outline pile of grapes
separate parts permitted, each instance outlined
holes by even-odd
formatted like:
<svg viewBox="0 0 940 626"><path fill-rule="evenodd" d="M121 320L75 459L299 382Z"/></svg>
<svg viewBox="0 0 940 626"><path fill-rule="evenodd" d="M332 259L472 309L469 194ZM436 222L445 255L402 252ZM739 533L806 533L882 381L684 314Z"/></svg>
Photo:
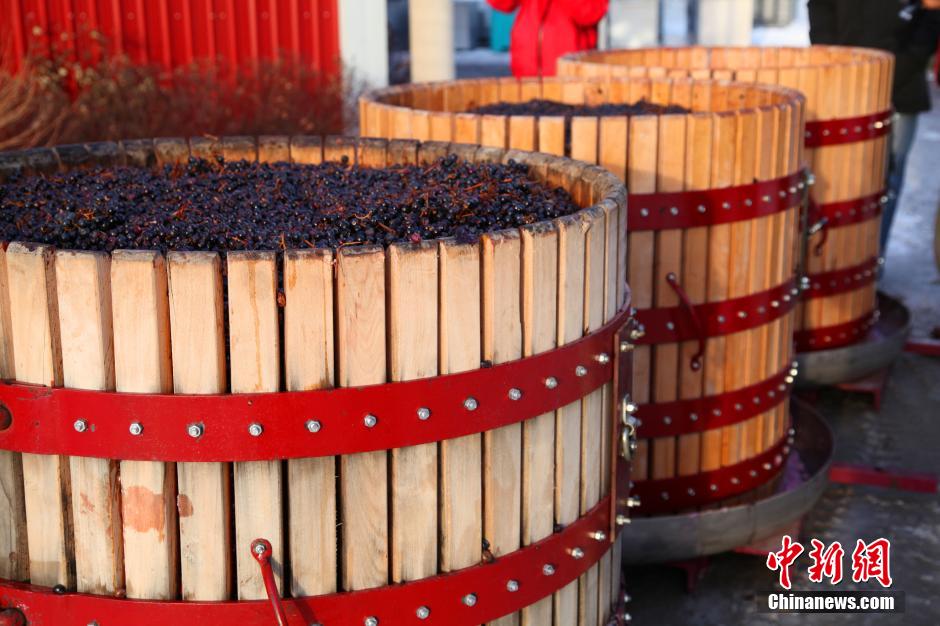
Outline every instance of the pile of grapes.
<svg viewBox="0 0 940 626"><path fill-rule="evenodd" d="M480 114L510 115L553 116L571 117L576 116L621 116L644 115L681 114L688 113L689 109L676 105L663 105L652 103L644 99L631 104L623 103L607 103L592 105L577 105L542 99L534 99L528 101L515 103L505 102L500 102L483 105L473 108L468 112Z"/></svg>
<svg viewBox="0 0 940 626"><path fill-rule="evenodd" d="M128 167L82 170L39 176L16 175L0 184L0 241L24 241L51 244L62 248L90 250L139 249L176 250L271 250L419 241L452 236L465 243L476 241L481 233L516 227L573 213L580 209L564 189L550 187L529 178L527 166L513 162L507 164L467 163L451 155L422 166L404 165L381 168L358 168L345 161L313 165L210 161L194 159L180 165L149 169Z"/></svg>

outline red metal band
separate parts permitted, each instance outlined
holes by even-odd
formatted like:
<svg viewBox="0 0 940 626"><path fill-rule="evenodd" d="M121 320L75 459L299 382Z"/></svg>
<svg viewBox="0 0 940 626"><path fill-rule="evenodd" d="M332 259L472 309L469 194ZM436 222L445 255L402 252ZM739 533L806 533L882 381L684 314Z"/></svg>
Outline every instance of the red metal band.
<svg viewBox="0 0 940 626"><path fill-rule="evenodd" d="M666 307L638 310L635 317L645 330L645 335L637 342L643 344L656 344L677 342L700 339L699 330L707 337L721 336L754 328L770 322L783 316L791 310L795 304L799 292L794 279L768 290L728 300L697 304L693 306L702 329L697 329L693 319L685 306Z"/></svg>
<svg viewBox="0 0 940 626"><path fill-rule="evenodd" d="M775 179L726 188L628 195L628 223L630 232L657 230L693 228L753 219L783 211L801 203L804 187L803 170Z"/></svg>
<svg viewBox="0 0 940 626"><path fill-rule="evenodd" d="M282 604L290 626L306 626L310 624L363 624L368 617L376 618L379 624L420 624L433 623L471 626L483 623L514 612L560 589L588 570L611 548L611 538L606 535L609 524L610 498L605 498L573 524L539 542L498 558L492 562L416 581L367 590L282 600ZM134 600L74 593L57 594L52 589L7 581L0 583L0 606L17 608L25 615L29 624L80 626L88 624L132 624L136 626L165 626L169 624L237 624L241 626L269 626L275 622L269 600L229 602L193 602ZM419 607L427 608L429 621L418 618Z"/></svg>
<svg viewBox="0 0 940 626"><path fill-rule="evenodd" d="M640 404L636 416L640 422L637 428L637 437L644 438L671 437L710 430L742 422L769 410L788 399L793 381L791 368L787 367L770 378L744 388L715 395L669 402Z"/></svg>
<svg viewBox="0 0 940 626"><path fill-rule="evenodd" d="M868 313L854 320L841 324L817 328L799 330L794 333L794 341L798 352L808 352L838 348L852 344L862 340L869 330L877 321L878 315L876 311Z"/></svg>
<svg viewBox="0 0 940 626"><path fill-rule="evenodd" d="M880 216L883 204L887 201L886 191L883 190L872 194L849 200L818 204L814 202L812 209L814 217L814 221L818 221L821 217L826 219L825 229L862 222Z"/></svg>
<svg viewBox="0 0 940 626"><path fill-rule="evenodd" d="M809 286L804 291L804 298L809 299L829 296L852 291L875 282L877 276L878 257L873 257L860 264L840 269L824 272L808 274Z"/></svg>
<svg viewBox="0 0 940 626"><path fill-rule="evenodd" d="M691 475L671 478L637 481L631 492L640 498L639 514L659 514L701 506L741 494L769 482L778 474L789 451L789 436L784 436L771 448L752 458L719 469Z"/></svg>
<svg viewBox="0 0 940 626"><path fill-rule="evenodd" d="M808 121L806 125L805 136L805 147L810 148L843 144L862 141L884 136L890 132L893 113L890 109L873 114L855 117L826 120Z"/></svg>
<svg viewBox="0 0 940 626"><path fill-rule="evenodd" d="M427 379L354 388L259 394L193 395L133 394L44 387L12 383L0 384L0 409L5 408L13 420L0 434L0 449L31 453L108 458L190 462L267 460L327 456L411 446L474 434L529 419L569 404L611 381L621 328L632 323L628 306L601 329L561 348L500 365ZM631 383L621 379L621 388Z"/></svg>

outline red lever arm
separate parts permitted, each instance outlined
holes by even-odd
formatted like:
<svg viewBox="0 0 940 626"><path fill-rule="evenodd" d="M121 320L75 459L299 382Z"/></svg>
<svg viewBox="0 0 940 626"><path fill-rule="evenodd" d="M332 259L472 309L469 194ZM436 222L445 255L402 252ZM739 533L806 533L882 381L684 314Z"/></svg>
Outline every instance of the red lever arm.
<svg viewBox="0 0 940 626"><path fill-rule="evenodd" d="M259 564L266 591L277 621L277 626L287 626L287 620L283 605L280 598L271 563L272 547L269 541L263 538L258 538L253 541L251 545L251 551L254 558Z"/></svg>
<svg viewBox="0 0 940 626"><path fill-rule="evenodd" d="M695 307L688 296L679 284L676 275L671 272L666 275L666 281L676 293L689 315L697 337L698 343L698 350L692 357L690 361L690 366L693 371L697 371L701 368L703 355L705 350L705 335L704 328L699 318Z"/></svg>

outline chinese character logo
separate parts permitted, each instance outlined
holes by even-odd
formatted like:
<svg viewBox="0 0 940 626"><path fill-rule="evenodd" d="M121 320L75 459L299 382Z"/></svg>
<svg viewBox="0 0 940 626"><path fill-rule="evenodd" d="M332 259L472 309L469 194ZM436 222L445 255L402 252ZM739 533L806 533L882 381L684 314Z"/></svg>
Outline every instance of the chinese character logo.
<svg viewBox="0 0 940 626"><path fill-rule="evenodd" d="M842 561L845 553L839 541L834 542L827 548L823 542L813 538L811 542L812 548L808 555L813 560L808 570L810 582L820 583L827 577L832 585L838 584L843 578Z"/></svg>
<svg viewBox="0 0 940 626"><path fill-rule="evenodd" d="M782 537L782 549L777 552L769 552L767 559L767 567L772 571L779 570L779 584L785 589L791 589L791 583L789 569L790 565L803 553L804 547L798 542L793 542L789 534Z"/></svg>
<svg viewBox="0 0 940 626"><path fill-rule="evenodd" d="M852 578L853 582L866 582L873 578L886 588L892 586L892 579L890 573L890 541L884 538L880 538L867 544L863 540L859 539L852 554L852 565L853 571Z"/></svg>

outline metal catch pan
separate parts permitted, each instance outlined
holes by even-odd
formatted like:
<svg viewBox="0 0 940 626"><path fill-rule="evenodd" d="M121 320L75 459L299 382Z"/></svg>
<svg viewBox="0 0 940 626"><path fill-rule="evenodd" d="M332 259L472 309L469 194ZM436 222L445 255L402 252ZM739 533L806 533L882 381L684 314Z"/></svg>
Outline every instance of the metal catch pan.
<svg viewBox="0 0 940 626"><path fill-rule="evenodd" d="M897 299L878 293L878 320L861 342L839 348L801 353L797 355L799 374L795 384L798 389L837 384L860 379L888 366L900 355L909 336L911 318L909 310Z"/></svg>
<svg viewBox="0 0 940 626"><path fill-rule="evenodd" d="M828 474L833 448L831 431L821 418L809 411L800 408L796 402L790 402L796 432L793 447L774 495L755 501L716 509L666 516L634 518L624 532L623 557L626 564L660 563L685 560L724 552L765 539L792 524L811 509L828 484Z"/></svg>

